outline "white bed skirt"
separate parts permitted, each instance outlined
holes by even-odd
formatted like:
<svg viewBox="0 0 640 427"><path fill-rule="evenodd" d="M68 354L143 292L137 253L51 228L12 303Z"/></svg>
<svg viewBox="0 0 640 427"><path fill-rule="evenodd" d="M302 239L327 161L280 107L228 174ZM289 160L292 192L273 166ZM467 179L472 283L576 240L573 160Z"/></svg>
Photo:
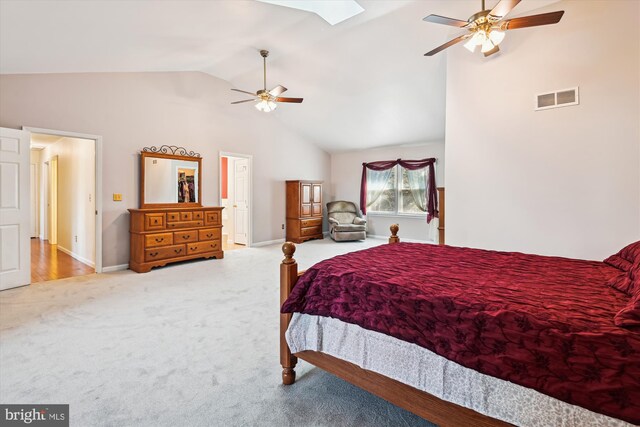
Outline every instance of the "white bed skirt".
<svg viewBox="0 0 640 427"><path fill-rule="evenodd" d="M295 313L285 336L293 354L308 349L325 353L396 380L445 400L474 410L478 412L519 426L546 427L630 426L631 424L566 403L526 387L480 373L448 360L422 347L377 332L364 329L359 326L331 318Z"/></svg>

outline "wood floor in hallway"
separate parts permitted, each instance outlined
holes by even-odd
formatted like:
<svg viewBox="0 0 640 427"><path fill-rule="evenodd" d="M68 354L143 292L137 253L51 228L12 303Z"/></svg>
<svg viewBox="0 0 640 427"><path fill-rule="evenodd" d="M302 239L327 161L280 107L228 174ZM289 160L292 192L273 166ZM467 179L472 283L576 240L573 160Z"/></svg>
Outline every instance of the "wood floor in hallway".
<svg viewBox="0 0 640 427"><path fill-rule="evenodd" d="M75 259L69 255L59 250L56 245L51 245L45 240L34 238L31 241L31 283L34 283L71 277L91 274L95 272L93 268Z"/></svg>

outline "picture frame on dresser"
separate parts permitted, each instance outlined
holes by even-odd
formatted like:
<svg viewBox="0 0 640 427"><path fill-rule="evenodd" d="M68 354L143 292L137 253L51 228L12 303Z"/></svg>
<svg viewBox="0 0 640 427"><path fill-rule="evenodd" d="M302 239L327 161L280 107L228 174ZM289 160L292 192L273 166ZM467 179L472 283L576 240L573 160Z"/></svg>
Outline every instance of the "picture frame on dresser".
<svg viewBox="0 0 640 427"><path fill-rule="evenodd" d="M201 258L213 258L222 259L224 255L222 244L222 207L202 207L202 159L199 154L181 147L163 145L159 147L145 147L140 154L140 209L130 209L130 256L129 269L141 273L148 272L153 268L176 262ZM189 179L185 179L186 171L188 171Z"/></svg>

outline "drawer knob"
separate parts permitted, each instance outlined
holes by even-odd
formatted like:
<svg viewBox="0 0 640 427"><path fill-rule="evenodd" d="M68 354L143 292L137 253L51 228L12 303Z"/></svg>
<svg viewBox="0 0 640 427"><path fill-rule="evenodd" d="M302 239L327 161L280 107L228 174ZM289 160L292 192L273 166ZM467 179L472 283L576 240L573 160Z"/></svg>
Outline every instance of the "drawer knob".
<svg viewBox="0 0 640 427"><path fill-rule="evenodd" d="M182 252L182 248L178 249L176 249L174 250L176 254L178 254Z"/></svg>
<svg viewBox="0 0 640 427"><path fill-rule="evenodd" d="M163 240L164 242L164 238L155 238L155 241L158 243L162 242Z"/></svg>
<svg viewBox="0 0 640 427"><path fill-rule="evenodd" d="M209 238L213 237L213 234L207 234L206 237Z"/></svg>
<svg viewBox="0 0 640 427"><path fill-rule="evenodd" d="M190 247L190 250L195 251L197 248L198 247Z"/></svg>
<svg viewBox="0 0 640 427"><path fill-rule="evenodd" d="M155 252L148 254L152 257L154 257L158 255L160 253L156 252Z"/></svg>
<svg viewBox="0 0 640 427"><path fill-rule="evenodd" d="M183 239L185 239L185 240L190 238L190 235L182 235Z"/></svg>

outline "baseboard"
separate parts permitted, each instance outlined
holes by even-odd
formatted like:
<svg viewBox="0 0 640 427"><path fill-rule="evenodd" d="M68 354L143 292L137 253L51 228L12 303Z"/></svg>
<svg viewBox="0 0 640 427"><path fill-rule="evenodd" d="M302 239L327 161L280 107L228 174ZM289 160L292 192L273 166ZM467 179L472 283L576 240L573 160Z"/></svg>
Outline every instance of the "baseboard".
<svg viewBox="0 0 640 427"><path fill-rule="evenodd" d="M95 268L95 263L71 251L63 247L59 244L58 243L57 248L57 249L79 261L94 268Z"/></svg>
<svg viewBox="0 0 640 427"><path fill-rule="evenodd" d="M127 264L121 264L119 265L109 266L107 267L103 267L102 271L103 273L107 273L125 270L129 268L129 265Z"/></svg>
<svg viewBox="0 0 640 427"><path fill-rule="evenodd" d="M285 239L283 238L281 239L277 239L273 240L265 241L260 242L252 243L251 247L261 247L285 242Z"/></svg>
<svg viewBox="0 0 640 427"><path fill-rule="evenodd" d="M437 244L437 242L429 240L425 240L415 239L405 238L401 236L397 236L399 237L401 242L414 243L435 244ZM368 238L388 239L389 237L390 236L386 236L372 235L368 234L367 237Z"/></svg>

